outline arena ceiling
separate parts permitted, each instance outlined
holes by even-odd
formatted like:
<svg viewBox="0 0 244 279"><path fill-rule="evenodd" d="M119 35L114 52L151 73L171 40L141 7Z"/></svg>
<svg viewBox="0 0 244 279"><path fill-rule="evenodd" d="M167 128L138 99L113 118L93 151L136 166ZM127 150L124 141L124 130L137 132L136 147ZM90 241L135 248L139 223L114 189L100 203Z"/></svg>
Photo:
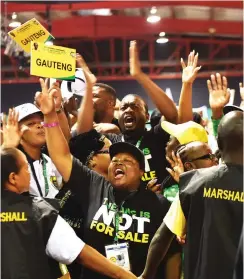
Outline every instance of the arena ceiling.
<svg viewBox="0 0 244 279"><path fill-rule="evenodd" d="M128 50L129 40L134 39L138 40L140 47L140 55L144 69L153 78L160 78L179 77L180 73L179 57L185 57L193 47L201 53L202 64L206 66L206 75L215 70L228 72L233 76L242 74L243 67L242 63L243 33L243 1L111 1L55 2L51 1L13 2L1 2L2 21L2 27L8 28L12 13L16 13L19 21L23 23L34 17L40 21L55 37L54 44L73 47L82 54L99 78L106 79L128 79ZM28 67L21 68L14 58L5 55L2 47L2 83L15 82L27 82L31 80L28 76ZM157 7L157 14L162 18L159 22L152 24L146 20L153 6ZM156 44L156 40L160 32L165 32L169 42L165 45Z"/></svg>

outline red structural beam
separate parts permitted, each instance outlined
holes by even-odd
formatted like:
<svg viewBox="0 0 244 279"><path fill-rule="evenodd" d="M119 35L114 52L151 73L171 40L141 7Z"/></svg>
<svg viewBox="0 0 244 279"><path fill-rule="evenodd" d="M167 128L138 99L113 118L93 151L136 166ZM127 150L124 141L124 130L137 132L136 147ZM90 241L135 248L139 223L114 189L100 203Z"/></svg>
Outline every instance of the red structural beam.
<svg viewBox="0 0 244 279"><path fill-rule="evenodd" d="M88 9L95 9L108 8L113 9L136 8L157 6L179 6L179 5L183 6L187 5L194 6L219 7L226 8L233 8L242 9L243 5L242 1L181 1L116 1L112 0L110 1L87 1L83 3L81 2L77 3L59 4L49 4L51 9L51 10L62 11L74 11ZM5 6L7 7L7 13L18 12L25 12L29 11L40 12L45 12L47 4L33 3L24 4L22 3L14 3L8 2L6 6L2 0L1 7L3 12Z"/></svg>
<svg viewBox="0 0 244 279"><path fill-rule="evenodd" d="M202 33L209 34L209 29L213 27L216 31L215 35L227 35L225 34L241 36L243 35L243 22L235 22L207 20L200 20L178 19L169 18L161 19L160 22L153 24L147 22L144 17L134 17L124 16L95 16L79 17L79 16L61 19L56 20L52 22L52 34L57 38L70 38L81 37L98 39L99 38L109 38L134 37L156 34L161 32L182 34L189 33Z"/></svg>
<svg viewBox="0 0 244 279"><path fill-rule="evenodd" d="M30 78L22 79L24 78L14 79L9 79L1 80L1 84L8 84L35 83L39 83L38 78L34 77ZM159 75L155 74L151 74L149 75L151 79L157 80L164 79L182 79L182 75L180 71L179 73L164 73ZM129 80L134 80L134 78L129 75L123 76L109 75L111 76L97 76L97 80L100 81L110 81ZM235 71L217 71L222 75L223 75L227 77L242 77L243 75L243 71L233 70ZM215 74L215 72L213 71L208 71L206 72L198 73L198 78L209 78L211 74Z"/></svg>

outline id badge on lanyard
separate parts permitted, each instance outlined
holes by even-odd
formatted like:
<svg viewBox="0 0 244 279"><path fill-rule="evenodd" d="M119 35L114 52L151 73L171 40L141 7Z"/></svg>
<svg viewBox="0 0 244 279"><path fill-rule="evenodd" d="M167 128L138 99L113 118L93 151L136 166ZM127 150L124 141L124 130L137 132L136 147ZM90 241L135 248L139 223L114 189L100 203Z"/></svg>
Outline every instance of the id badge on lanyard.
<svg viewBox="0 0 244 279"><path fill-rule="evenodd" d="M105 246L105 249L106 257L113 262L119 266L120 266L129 271L131 270L130 268L130 264L128 248L129 248L129 243L126 242L122 243L118 243L118 239L119 227L121 215L122 212L118 209L116 213L115 214L114 218L115 231L114 244L108 245ZM123 202L120 207L121 210L122 205L123 207L124 202Z"/></svg>
<svg viewBox="0 0 244 279"><path fill-rule="evenodd" d="M113 262L119 266L122 267L127 270L130 271L130 265L128 249L129 245L128 243L116 243L114 244L105 246L106 257Z"/></svg>

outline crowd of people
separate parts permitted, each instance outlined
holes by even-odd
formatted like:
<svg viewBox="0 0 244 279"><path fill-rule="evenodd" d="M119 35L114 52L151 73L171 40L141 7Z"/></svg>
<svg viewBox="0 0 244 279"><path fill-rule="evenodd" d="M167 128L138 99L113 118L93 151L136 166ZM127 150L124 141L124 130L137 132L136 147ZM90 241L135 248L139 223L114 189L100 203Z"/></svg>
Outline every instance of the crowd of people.
<svg viewBox="0 0 244 279"><path fill-rule="evenodd" d="M193 112L193 84L201 68L198 64L198 53L191 51L186 65L182 58L182 86L178 106L141 70L136 41L132 41L129 50L130 74L143 88L155 105L155 109L150 116L147 104L139 95L129 94L119 101L114 90L110 85L97 82L81 55L76 56L77 67L82 68L86 79L86 93L78 107L74 96L64 103L59 81L49 85L49 80L40 78L41 91L36 93L32 103L26 103L9 109L8 115L3 115L1 132L1 185L2 278L8 279L27 278L44 279L64 278L81 279L125 278L158 279L236 279L243 278L242 238L244 193L243 186L243 102L239 106L227 105L230 99L227 78L217 73L212 75L206 84L209 94L209 105L212 111L211 123L213 134L208 130L200 114ZM240 83L241 98L244 102L244 89ZM145 127L149 122L152 128Z"/></svg>

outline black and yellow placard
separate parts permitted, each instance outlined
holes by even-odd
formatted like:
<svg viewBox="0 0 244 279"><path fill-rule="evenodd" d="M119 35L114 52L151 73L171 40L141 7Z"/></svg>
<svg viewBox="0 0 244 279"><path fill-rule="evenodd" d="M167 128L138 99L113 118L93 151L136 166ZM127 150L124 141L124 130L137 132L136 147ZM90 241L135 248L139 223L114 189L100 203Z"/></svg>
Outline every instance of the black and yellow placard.
<svg viewBox="0 0 244 279"><path fill-rule="evenodd" d="M17 43L23 48L23 50L29 53L31 52L31 42L33 41L40 42L44 43L50 40L54 39L54 37L41 25L39 21L34 18L7 33L9 34L8 35Z"/></svg>
<svg viewBox="0 0 244 279"><path fill-rule="evenodd" d="M46 46L45 44L36 42L31 42L31 57L30 74L36 76L52 78L63 80L75 80L76 60L76 49L67 48L59 46Z"/></svg>

